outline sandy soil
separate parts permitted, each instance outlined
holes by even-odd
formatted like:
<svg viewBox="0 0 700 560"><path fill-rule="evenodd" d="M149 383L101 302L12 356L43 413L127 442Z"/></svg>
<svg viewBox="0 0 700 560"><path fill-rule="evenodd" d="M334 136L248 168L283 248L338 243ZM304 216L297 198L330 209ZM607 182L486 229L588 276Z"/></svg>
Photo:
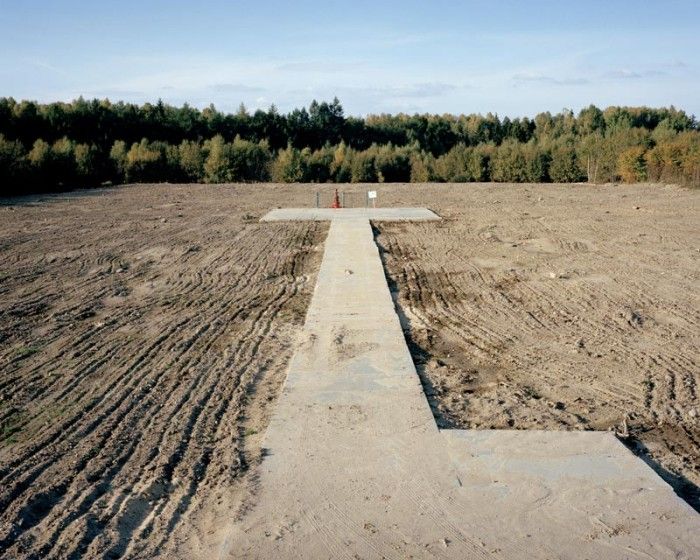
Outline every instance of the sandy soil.
<svg viewBox="0 0 700 560"><path fill-rule="evenodd" d="M271 207L312 206L317 187L300 185L143 185L83 193L0 202L0 550L9 558L213 557L225 536L226 523L254 499L261 438L284 376L314 284L327 226L323 224L259 224L256 219ZM692 502L700 476L700 407L697 396L700 356L700 232L698 216L700 193L660 186L608 187L533 185L375 185L381 205L426 205L446 217L443 223L377 225L377 238L405 322L407 338L438 422L443 426L572 429L613 429L630 434L630 444L646 450ZM361 193L362 185L340 188Z"/></svg>
<svg viewBox="0 0 700 560"><path fill-rule="evenodd" d="M614 430L626 437L628 445L648 460L696 509L700 509L700 402L697 397L700 367L700 192L660 186L607 187L534 185L504 186L454 186L444 187L426 186L419 196L446 219L439 225L424 223L378 225L377 238L406 325L409 345L437 420L443 427L468 428L586 430Z"/></svg>
<svg viewBox="0 0 700 560"><path fill-rule="evenodd" d="M0 206L0 396L0 551L3 558L55 558L170 557L206 557L208 547L219 542L226 523L242 506L254 483L248 467L259 459L261 438L311 295L327 226L323 224L259 224L249 206L259 209L275 204L275 192L241 188L138 186L94 194L54 198L49 201Z"/></svg>

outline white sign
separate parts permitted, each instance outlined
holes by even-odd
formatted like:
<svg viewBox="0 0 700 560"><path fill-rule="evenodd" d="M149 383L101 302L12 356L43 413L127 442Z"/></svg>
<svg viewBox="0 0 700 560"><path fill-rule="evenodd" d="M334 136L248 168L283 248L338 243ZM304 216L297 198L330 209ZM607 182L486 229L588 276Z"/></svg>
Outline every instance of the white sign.
<svg viewBox="0 0 700 560"><path fill-rule="evenodd" d="M369 199L376 199L377 197L377 191L368 191L367 195Z"/></svg>

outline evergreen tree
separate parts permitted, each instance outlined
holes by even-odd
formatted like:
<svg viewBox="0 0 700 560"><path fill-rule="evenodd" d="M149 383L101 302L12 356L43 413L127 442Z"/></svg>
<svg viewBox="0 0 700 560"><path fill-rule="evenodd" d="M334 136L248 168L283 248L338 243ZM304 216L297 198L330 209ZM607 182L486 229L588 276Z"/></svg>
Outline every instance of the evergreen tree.
<svg viewBox="0 0 700 560"><path fill-rule="evenodd" d="M556 114L541 113L533 119L478 115L383 114L347 118L339 101L314 101L307 107L280 114L274 106L251 113L242 105L234 115L218 111L213 105L201 110L188 106L174 107L160 101L141 105L97 99L45 104L0 97L0 176L3 192L27 192L97 185L106 181L267 181L271 176L281 181L368 181L577 181L585 178L592 182L653 180L698 185L700 132L696 119L675 108L611 107L602 110L592 105L581 110L576 117L568 108Z"/></svg>
<svg viewBox="0 0 700 560"><path fill-rule="evenodd" d="M27 162L25 149L20 142L8 140L0 133L0 196L6 196L20 192L22 182L25 178Z"/></svg>
<svg viewBox="0 0 700 560"><path fill-rule="evenodd" d="M581 170L576 152L574 148L570 146L559 146L552 151L549 172L550 179L554 182L568 183L571 182L577 182L583 179L583 174Z"/></svg>

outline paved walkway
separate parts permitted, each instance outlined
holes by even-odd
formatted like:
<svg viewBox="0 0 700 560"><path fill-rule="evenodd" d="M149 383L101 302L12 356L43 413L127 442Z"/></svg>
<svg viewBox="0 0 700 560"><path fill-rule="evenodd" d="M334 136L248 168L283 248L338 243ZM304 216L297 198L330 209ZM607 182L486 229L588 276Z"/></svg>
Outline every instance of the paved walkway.
<svg viewBox="0 0 700 560"><path fill-rule="evenodd" d="M659 477L608 433L438 430L421 387L397 317L368 219L436 219L432 214L420 209L330 211L333 218L315 291L304 328L304 341L290 363L288 377L265 439L266 456L259 472L259 492L253 509L232 526L221 557L281 559L478 558L526 559L583 558L700 558L700 517L673 493ZM286 219L321 219L317 209L285 211ZM275 211L268 219L278 219L281 211Z"/></svg>
<svg viewBox="0 0 700 560"><path fill-rule="evenodd" d="M321 221L357 220L398 221L418 221L441 220L438 216L426 208L353 208L341 209L319 208L286 208L273 210L263 217L261 221L290 221L295 220L306 221L310 220Z"/></svg>

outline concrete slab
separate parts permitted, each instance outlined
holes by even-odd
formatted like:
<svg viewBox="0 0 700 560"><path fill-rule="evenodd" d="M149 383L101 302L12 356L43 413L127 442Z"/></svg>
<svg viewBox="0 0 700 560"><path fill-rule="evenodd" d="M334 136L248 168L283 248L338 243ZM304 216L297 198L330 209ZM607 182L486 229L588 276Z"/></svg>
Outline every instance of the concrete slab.
<svg viewBox="0 0 700 560"><path fill-rule="evenodd" d="M260 221L326 221L344 219L361 219L379 221L415 221L438 220L442 219L436 214L425 208L343 208L339 209L323 208L286 208L269 211Z"/></svg>
<svg viewBox="0 0 700 560"><path fill-rule="evenodd" d="M331 221L326 249L304 329L303 340L289 366L288 376L265 438L266 456L258 472L258 490L250 510L233 525L220 553L223 558L397 558L493 558L510 559L537 558L700 558L700 517L676 497L655 474L606 433L477 432L439 432L413 366L391 298L368 218L342 213Z"/></svg>
<svg viewBox="0 0 700 560"><path fill-rule="evenodd" d="M633 455L611 432L594 432L471 430L442 430L452 462L458 474L464 499L480 509L485 519L510 538L499 547L504 554L511 552L509 540L531 542L530 558L700 558L700 516L674 494L670 486L642 461Z"/></svg>

